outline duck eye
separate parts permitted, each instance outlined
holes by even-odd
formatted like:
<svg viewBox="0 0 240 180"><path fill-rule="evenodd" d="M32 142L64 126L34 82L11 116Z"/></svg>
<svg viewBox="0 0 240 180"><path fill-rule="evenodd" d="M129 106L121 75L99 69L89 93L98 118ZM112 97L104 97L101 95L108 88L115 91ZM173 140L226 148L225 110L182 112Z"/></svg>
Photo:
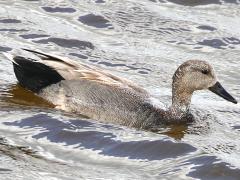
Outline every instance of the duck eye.
<svg viewBox="0 0 240 180"><path fill-rule="evenodd" d="M208 74L210 72L208 70L204 69L200 71L204 74Z"/></svg>

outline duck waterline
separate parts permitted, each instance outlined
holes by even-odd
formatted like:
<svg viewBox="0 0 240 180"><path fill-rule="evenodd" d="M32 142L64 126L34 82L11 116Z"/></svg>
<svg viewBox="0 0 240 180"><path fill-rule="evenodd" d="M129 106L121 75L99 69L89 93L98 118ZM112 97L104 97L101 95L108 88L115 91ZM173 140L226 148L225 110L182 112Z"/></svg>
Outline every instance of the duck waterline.
<svg viewBox="0 0 240 180"><path fill-rule="evenodd" d="M205 61L197 60L189 60L180 65L173 76L172 91L172 106L168 109L163 109L151 100L151 95L143 88L126 79L115 76L103 70L70 60L70 59L36 51L25 49L23 50L33 53L34 57L29 57L18 55L15 56L7 53L3 53L7 58L13 62L14 72L21 86L36 93L40 96L56 106L56 108L70 112L77 112L88 117L105 122L115 123L132 127L147 129L158 126L163 124L192 122L194 118L189 111L192 95L194 91L208 89L227 100L234 103L238 103L221 85L217 80L215 73L210 64Z"/></svg>

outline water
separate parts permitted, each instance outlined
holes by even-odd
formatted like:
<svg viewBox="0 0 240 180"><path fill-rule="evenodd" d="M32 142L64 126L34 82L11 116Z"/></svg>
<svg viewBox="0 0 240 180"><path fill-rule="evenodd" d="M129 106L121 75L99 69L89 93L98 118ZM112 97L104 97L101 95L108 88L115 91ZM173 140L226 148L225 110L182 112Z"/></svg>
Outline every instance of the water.
<svg viewBox="0 0 240 180"><path fill-rule="evenodd" d="M192 104L192 110L198 122L188 126L180 125L163 127L157 132L149 132L108 124L103 124L79 115L70 114L53 109L51 105L18 86L10 63L0 54L0 175L0 179L131 179L239 179L240 175L240 123L239 118L240 106L227 102L208 91L194 93ZM179 64L189 59L201 59L209 61L215 68L219 80L228 91L239 100L240 96L239 73L239 54L240 45L239 18L240 10L238 0L200 0L196 1L170 0L145 0L141 1L133 0L114 1L102 0L88 0L83 1L69 0L30 0L8 1L0 0L0 52L6 52L16 48L38 49L47 52L70 57L78 61L103 68L115 74L129 79L137 83L169 106L171 98L171 77Z"/></svg>

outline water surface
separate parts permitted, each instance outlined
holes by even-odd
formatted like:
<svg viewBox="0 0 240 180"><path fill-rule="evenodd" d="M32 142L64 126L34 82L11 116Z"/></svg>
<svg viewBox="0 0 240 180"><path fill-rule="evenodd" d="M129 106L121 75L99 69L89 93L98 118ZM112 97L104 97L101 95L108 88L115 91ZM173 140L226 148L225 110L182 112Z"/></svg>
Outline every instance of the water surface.
<svg viewBox="0 0 240 180"><path fill-rule="evenodd" d="M148 132L115 125L100 123L82 116L63 112L53 109L52 105L17 85L11 63L0 54L0 175L0 179L122 179L240 179L240 123L239 119L240 109L239 105L232 104L207 91L194 93L191 109L197 120L194 124L188 126L184 125L169 126L160 128L158 132ZM215 68L219 80L223 85L236 99L240 99L239 71L240 61L239 2L234 0L203 0L193 1L171 0L124 0L120 1L96 0L87 1L63 0L58 1L46 0L30 0L8 1L0 0L0 52L7 52L17 48L37 49L69 57L87 64L98 66L122 77L128 78L146 89L169 106L171 99L171 78L178 65L189 59L201 59L209 61Z"/></svg>

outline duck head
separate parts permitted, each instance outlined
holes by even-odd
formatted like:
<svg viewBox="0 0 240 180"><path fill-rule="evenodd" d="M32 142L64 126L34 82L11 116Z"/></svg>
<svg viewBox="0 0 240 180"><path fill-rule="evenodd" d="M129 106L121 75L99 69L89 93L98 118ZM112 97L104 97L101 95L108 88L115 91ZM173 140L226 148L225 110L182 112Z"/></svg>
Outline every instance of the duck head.
<svg viewBox="0 0 240 180"><path fill-rule="evenodd" d="M191 101L191 97L194 91L207 89L211 91L225 99L231 102L236 104L237 102L222 86L217 80L215 73L211 65L205 61L195 60L189 60L180 65L176 71L173 77L173 89L172 106L176 108L184 108L184 112L187 109Z"/></svg>

